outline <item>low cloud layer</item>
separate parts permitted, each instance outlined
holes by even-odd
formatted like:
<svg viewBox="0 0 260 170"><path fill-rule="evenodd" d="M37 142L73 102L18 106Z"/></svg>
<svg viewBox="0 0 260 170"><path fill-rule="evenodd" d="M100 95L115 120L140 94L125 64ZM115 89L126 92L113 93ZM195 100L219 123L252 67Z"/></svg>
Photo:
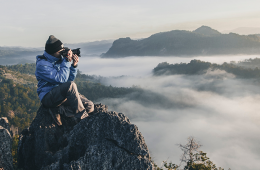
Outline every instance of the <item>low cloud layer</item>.
<svg viewBox="0 0 260 170"><path fill-rule="evenodd" d="M246 59L259 57L260 56L249 55L251 56L245 55L238 55L236 56L230 55L226 56L212 56L206 57L208 56L194 57L154 57L156 56L150 57L136 57L114 58L105 58L101 59L100 57L96 57L82 56L79 60L79 65L78 67L83 73L91 75L112 76L121 76L123 75L139 77L144 76L151 74L153 68L155 68L159 63L163 62L167 62L172 64L177 63L188 63L192 60L195 59L220 64L224 62L236 61L240 61Z"/></svg>
<svg viewBox="0 0 260 170"><path fill-rule="evenodd" d="M127 72L129 76L105 79L104 84L121 87L131 87L133 84L145 90L140 93L134 93L122 98L114 98L104 99L98 102L108 105L108 109L123 113L130 118L131 122L137 125L144 137L151 153L152 157L159 166L164 159L172 162L178 164L182 153L176 144L186 144L188 136L194 136L203 145L201 148L216 165L226 169L230 168L236 170L253 170L259 168L260 148L259 144L260 138L260 116L259 112L260 108L260 94L259 81L250 79L238 79L233 75L224 71L219 70L209 71L205 74L192 76L184 75L179 75L160 77L154 77L150 75L131 75L131 71ZM111 63L107 65L112 68L106 72L119 72L118 68L124 69L126 67L133 70L135 62L124 64L124 68L119 66L114 68L112 66L116 63ZM144 68L148 73L148 68L144 64ZM130 58L123 61L132 60Z"/></svg>
<svg viewBox="0 0 260 170"><path fill-rule="evenodd" d="M172 161L175 163L179 163L181 151L175 144L181 143L185 145L187 136L194 136L204 146L200 149L206 152L213 162L226 169L255 169L259 168L260 148L258 145L260 138L260 116L258 112L260 109L260 90L257 82L250 80L246 80L236 79L234 75L229 74L223 71L213 71L204 75L192 76L179 76L181 75L162 77L130 78L125 77L120 79L111 79L105 83L118 86L122 85L126 86L127 81L129 86L135 84L146 90L141 94L133 94L117 99L104 99L100 102L109 106L109 109L124 113L129 117L131 121L137 125L144 136L152 154L154 160L159 164L164 160Z"/></svg>

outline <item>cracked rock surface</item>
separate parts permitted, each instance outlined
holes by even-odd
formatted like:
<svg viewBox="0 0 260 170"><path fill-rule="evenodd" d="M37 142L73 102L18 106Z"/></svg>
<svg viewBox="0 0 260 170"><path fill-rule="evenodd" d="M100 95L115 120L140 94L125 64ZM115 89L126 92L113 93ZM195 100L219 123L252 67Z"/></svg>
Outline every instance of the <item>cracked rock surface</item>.
<svg viewBox="0 0 260 170"><path fill-rule="evenodd" d="M82 170L140 170L153 169L153 167L148 148L141 133L135 125L130 123L130 121L123 113L117 113L112 111L108 112L106 106L101 104L95 105L95 113L92 114L78 123L72 118L61 115L62 126L57 126L52 119L47 109L43 107L40 107L34 120L29 128L24 130L20 136L18 151L18 166L26 170Z"/></svg>
<svg viewBox="0 0 260 170"><path fill-rule="evenodd" d="M10 130L8 120L6 117L2 117L1 119L0 117L0 169L3 170L13 170L13 165L12 150L11 152L12 146L12 135L10 134Z"/></svg>

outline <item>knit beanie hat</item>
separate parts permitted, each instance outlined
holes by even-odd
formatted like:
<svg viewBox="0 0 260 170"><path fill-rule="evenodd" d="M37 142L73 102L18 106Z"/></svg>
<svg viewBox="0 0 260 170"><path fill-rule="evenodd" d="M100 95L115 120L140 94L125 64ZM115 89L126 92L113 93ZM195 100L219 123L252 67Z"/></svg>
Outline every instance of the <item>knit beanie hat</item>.
<svg viewBox="0 0 260 170"><path fill-rule="evenodd" d="M52 35L51 34L46 42L45 47L45 51L50 54L52 54L62 49L63 49L63 45L61 41L54 36Z"/></svg>

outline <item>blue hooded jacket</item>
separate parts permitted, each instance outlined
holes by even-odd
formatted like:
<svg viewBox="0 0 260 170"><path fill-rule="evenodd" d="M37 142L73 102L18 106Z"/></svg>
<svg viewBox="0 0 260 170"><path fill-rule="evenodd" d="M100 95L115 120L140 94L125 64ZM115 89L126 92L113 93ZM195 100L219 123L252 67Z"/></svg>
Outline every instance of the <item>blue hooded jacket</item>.
<svg viewBox="0 0 260 170"><path fill-rule="evenodd" d="M64 83L68 81L73 81L75 78L77 73L77 69L72 66L71 67L71 62L69 62L64 58L57 58L49 54L45 51L44 50L44 54L43 54L45 58L42 58L42 55L38 55L36 58L36 68L35 75L38 81L38 87L37 92L40 99L41 101L45 95L55 87L62 83Z"/></svg>

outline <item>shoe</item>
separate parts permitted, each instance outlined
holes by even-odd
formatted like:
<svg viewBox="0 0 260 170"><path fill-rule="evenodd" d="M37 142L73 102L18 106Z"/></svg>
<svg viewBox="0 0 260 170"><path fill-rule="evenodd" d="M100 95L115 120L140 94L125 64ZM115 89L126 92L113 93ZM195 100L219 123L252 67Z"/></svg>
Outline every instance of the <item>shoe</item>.
<svg viewBox="0 0 260 170"><path fill-rule="evenodd" d="M60 119L60 114L56 112L55 114L54 110L51 109L53 108L49 108L49 112L57 125L60 126L62 125L61 118Z"/></svg>
<svg viewBox="0 0 260 170"><path fill-rule="evenodd" d="M90 108L86 109L88 114L91 113L95 112L94 111L94 105Z"/></svg>
<svg viewBox="0 0 260 170"><path fill-rule="evenodd" d="M89 113L90 113L94 111L94 106L93 102L89 101L88 102L84 102L83 105L85 108L88 114Z"/></svg>
<svg viewBox="0 0 260 170"><path fill-rule="evenodd" d="M84 112L76 114L75 117L79 119L83 119L89 116L87 112L84 110Z"/></svg>

